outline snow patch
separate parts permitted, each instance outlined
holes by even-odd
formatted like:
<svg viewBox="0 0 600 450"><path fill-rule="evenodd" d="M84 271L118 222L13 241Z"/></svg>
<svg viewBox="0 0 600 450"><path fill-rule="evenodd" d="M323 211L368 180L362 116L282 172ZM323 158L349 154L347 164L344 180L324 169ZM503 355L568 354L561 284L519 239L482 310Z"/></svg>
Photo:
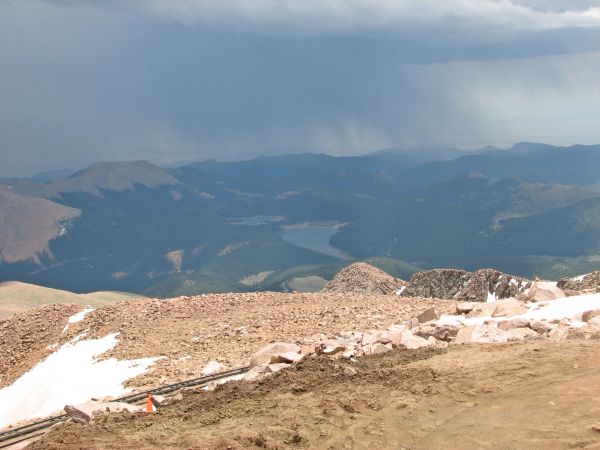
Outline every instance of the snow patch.
<svg viewBox="0 0 600 450"><path fill-rule="evenodd" d="M488 292L487 299L486 303L493 303L497 301L497 298L495 293L493 292Z"/></svg>
<svg viewBox="0 0 600 450"><path fill-rule="evenodd" d="M407 286L403 286L396 291L396 295L401 296L399 295L403 295L401 294L406 290Z"/></svg>
<svg viewBox="0 0 600 450"><path fill-rule="evenodd" d="M94 311L94 308L87 308L69 317L68 322L65 326L62 331L64 334L68 329L70 324L76 323L82 321L85 317L88 314L93 311Z"/></svg>
<svg viewBox="0 0 600 450"><path fill-rule="evenodd" d="M83 403L92 397L121 396L131 391L123 387L122 383L145 372L149 366L155 362L157 358L145 358L128 361L119 361L115 358L99 361L96 358L117 345L117 332L99 339L81 340L74 340L64 345L10 385L0 390L0 429L20 421L48 416L61 410L65 405Z"/></svg>
<svg viewBox="0 0 600 450"><path fill-rule="evenodd" d="M94 308L87 308L68 318L68 323L71 324L76 323L82 321L85 317L88 314L93 311L94 311Z"/></svg>

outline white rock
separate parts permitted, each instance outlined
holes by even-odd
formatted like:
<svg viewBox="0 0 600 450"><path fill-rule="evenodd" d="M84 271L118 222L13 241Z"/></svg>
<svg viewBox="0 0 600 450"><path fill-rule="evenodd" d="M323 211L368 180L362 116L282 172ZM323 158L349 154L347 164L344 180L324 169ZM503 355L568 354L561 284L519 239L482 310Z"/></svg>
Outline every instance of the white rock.
<svg viewBox="0 0 600 450"><path fill-rule="evenodd" d="M491 317L510 317L519 315L524 313L528 310L522 303L517 300L513 298L499 300L494 303L495 307Z"/></svg>
<svg viewBox="0 0 600 450"><path fill-rule="evenodd" d="M535 302L552 300L566 297L565 293L559 288L557 286L556 282L542 281L535 281L532 285L527 292L527 298L530 300Z"/></svg>
<svg viewBox="0 0 600 450"><path fill-rule="evenodd" d="M430 307L417 316L417 319L419 323L424 323L438 320L440 318L440 314L438 310L434 307Z"/></svg>
<svg viewBox="0 0 600 450"><path fill-rule="evenodd" d="M202 373L203 376L207 376L216 374L222 372L226 370L226 367L222 364L218 362L213 360L208 363L207 364L203 369L201 373Z"/></svg>
<svg viewBox="0 0 600 450"><path fill-rule="evenodd" d="M263 376L264 376L268 364L262 364L264 365L256 366L254 367L244 374L244 375L243 379L250 382L255 381Z"/></svg>
<svg viewBox="0 0 600 450"><path fill-rule="evenodd" d="M518 340L516 341L525 340L537 339L541 336L536 332L529 328L514 328L507 331L510 335L508 339L509 341Z"/></svg>
<svg viewBox="0 0 600 450"><path fill-rule="evenodd" d="M496 308L496 301L491 303L476 303L471 311L467 315L467 317L484 317L491 316L494 312Z"/></svg>
<svg viewBox="0 0 600 450"><path fill-rule="evenodd" d="M301 349L298 345L294 344L277 342L279 343L272 343L265 346L260 349L252 355L249 366L252 368L260 365L266 363L270 363L272 357L280 354L291 353L300 353Z"/></svg>
<svg viewBox="0 0 600 450"><path fill-rule="evenodd" d="M448 346L448 342L438 340L434 337L433 336L429 336L427 339L431 347L438 348L445 348Z"/></svg>
<svg viewBox="0 0 600 450"><path fill-rule="evenodd" d="M288 352L284 352L286 353L280 353L276 355L272 356L270 361L272 364L281 363L294 363L300 361L303 357L303 355L298 353Z"/></svg>
<svg viewBox="0 0 600 450"><path fill-rule="evenodd" d="M473 302L463 302L458 304L457 303L456 310L457 314L467 314L471 312L475 307L477 303Z"/></svg>
<svg viewBox="0 0 600 450"><path fill-rule="evenodd" d="M497 328L494 323L480 325L470 326L460 329L454 341L455 344L474 343L503 343L508 341L511 336L509 332Z"/></svg>
<svg viewBox="0 0 600 450"><path fill-rule="evenodd" d="M600 316L594 316L596 317L591 318L587 323L588 326L598 329L600 329Z"/></svg>
<svg viewBox="0 0 600 450"><path fill-rule="evenodd" d="M417 349L431 346L431 343L429 341L418 336L413 335L410 331L406 331L402 333L400 345L409 349Z"/></svg>
<svg viewBox="0 0 600 450"><path fill-rule="evenodd" d="M266 373L275 373L287 367L289 367L289 365L284 363L279 363L275 364L270 364L266 367L265 372Z"/></svg>

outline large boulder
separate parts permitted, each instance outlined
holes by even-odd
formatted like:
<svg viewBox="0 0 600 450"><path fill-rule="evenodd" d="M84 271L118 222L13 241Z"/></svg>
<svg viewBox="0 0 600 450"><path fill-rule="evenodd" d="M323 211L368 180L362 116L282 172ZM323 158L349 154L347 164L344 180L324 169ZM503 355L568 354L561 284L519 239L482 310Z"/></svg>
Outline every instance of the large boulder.
<svg viewBox="0 0 600 450"><path fill-rule="evenodd" d="M570 277L562 278L557 284L558 288L564 291L569 291L576 294L580 293L595 292L600 288L600 271L593 272L575 277Z"/></svg>
<svg viewBox="0 0 600 450"><path fill-rule="evenodd" d="M563 290L558 287L556 282L546 281L535 281L527 291L523 293L523 297L527 300L539 302L540 301L547 301L565 297Z"/></svg>
<svg viewBox="0 0 600 450"><path fill-rule="evenodd" d="M476 343L504 343L515 339L515 334L498 328L495 324L481 324L483 325L468 326L460 329L454 341L455 344Z"/></svg>
<svg viewBox="0 0 600 450"><path fill-rule="evenodd" d="M508 317L517 316L527 312L528 308L524 306L521 302L513 298L508 299L500 300L492 304L496 305L491 317Z"/></svg>
<svg viewBox="0 0 600 450"><path fill-rule="evenodd" d="M377 268L365 263L355 263L340 271L324 288L322 292L343 293L382 294L387 295L394 294L399 290L406 286L406 282L396 278Z"/></svg>
<svg viewBox="0 0 600 450"><path fill-rule="evenodd" d="M216 361L210 361L203 369L201 373L204 376L208 376L216 374L222 372L226 370L226 367L222 364Z"/></svg>

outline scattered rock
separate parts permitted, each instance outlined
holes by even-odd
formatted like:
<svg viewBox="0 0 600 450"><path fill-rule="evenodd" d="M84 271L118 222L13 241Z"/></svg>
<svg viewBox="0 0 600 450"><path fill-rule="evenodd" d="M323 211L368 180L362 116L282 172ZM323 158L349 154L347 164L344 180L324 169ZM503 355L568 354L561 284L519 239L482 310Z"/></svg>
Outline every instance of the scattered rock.
<svg viewBox="0 0 600 450"><path fill-rule="evenodd" d="M375 343L376 344L371 344L363 347L363 352L367 355L371 355L380 354L388 352L392 350L392 348L391 344L387 344Z"/></svg>
<svg viewBox="0 0 600 450"><path fill-rule="evenodd" d="M600 329L600 316L594 316L596 317L592 317L587 323L588 326L595 328Z"/></svg>
<svg viewBox="0 0 600 450"><path fill-rule="evenodd" d="M265 373L275 373L287 367L289 367L289 365L285 363L278 363L274 364L268 364L266 368L265 369Z"/></svg>
<svg viewBox="0 0 600 450"><path fill-rule="evenodd" d="M202 372L201 372L203 376L207 376L216 374L222 372L226 370L226 367L222 364L218 362L213 360L214 361L210 361L203 369Z"/></svg>
<svg viewBox="0 0 600 450"><path fill-rule="evenodd" d="M349 367L346 367L344 370L344 374L347 376L352 376L356 375L357 371L353 368Z"/></svg>
<svg viewBox="0 0 600 450"><path fill-rule="evenodd" d="M467 314L467 317L487 317L492 315L496 309L496 305L494 301L493 303L476 303L474 307L471 312Z"/></svg>
<svg viewBox="0 0 600 450"><path fill-rule="evenodd" d="M539 334L533 330L527 327L527 328L522 327L520 328L514 328L509 330L508 333L510 334L509 341L518 340L525 340L536 339L541 338Z"/></svg>
<svg viewBox="0 0 600 450"><path fill-rule="evenodd" d="M423 323L437 320L440 318L440 314L436 308L435 307L431 307L424 311L416 317L419 323Z"/></svg>
<svg viewBox="0 0 600 450"><path fill-rule="evenodd" d="M432 336L430 336L427 340L429 343L431 347L438 348L445 348L449 346L448 342L438 340Z"/></svg>
<svg viewBox="0 0 600 450"><path fill-rule="evenodd" d="M352 342L345 341L340 339L338 340L332 339L320 343L315 346L315 352L318 354L330 355L329 356L344 352L354 346Z"/></svg>
<svg viewBox="0 0 600 450"><path fill-rule="evenodd" d="M432 337L437 340L442 341L450 341L458 334L459 328L455 326L446 325L442 326L433 326L427 326L416 330L414 334L425 339Z"/></svg>
<svg viewBox="0 0 600 450"><path fill-rule="evenodd" d="M250 382L255 381L262 377L265 373L268 364L262 364L264 365L256 366L254 367L244 374L244 375L243 379Z"/></svg>
<svg viewBox="0 0 600 450"><path fill-rule="evenodd" d="M423 338L415 335L408 331L402 333L400 345L409 349L417 349L430 346L430 342Z"/></svg>
<svg viewBox="0 0 600 450"><path fill-rule="evenodd" d="M166 397L165 397L161 395L152 395L151 400L154 406L157 407L164 405L167 400Z"/></svg>
<svg viewBox="0 0 600 450"><path fill-rule="evenodd" d="M67 415L69 415L74 422L79 423L83 425L87 425L91 419L90 415L89 415L77 408L71 405L67 405L63 408Z"/></svg>
<svg viewBox="0 0 600 450"><path fill-rule="evenodd" d="M508 332L497 328L496 323L493 323L480 325L470 326L460 329L454 341L455 344L474 343L503 343L508 341L513 336Z"/></svg>
<svg viewBox="0 0 600 450"><path fill-rule="evenodd" d="M513 319L504 321L498 323L498 328L505 331L511 330L517 328L528 328L529 326L529 321L525 319Z"/></svg>
<svg viewBox="0 0 600 450"><path fill-rule="evenodd" d="M294 344L286 343L275 343L269 344L265 346L253 354L250 360L250 368L266 363L270 363L272 358L279 355L289 353L300 353L301 349L298 345Z"/></svg>
<svg viewBox="0 0 600 450"><path fill-rule="evenodd" d="M300 361L303 357L303 355L299 353L285 352L272 356L270 361L272 364L281 363L294 363Z"/></svg>
<svg viewBox="0 0 600 450"><path fill-rule="evenodd" d="M592 311L587 311L582 314L581 320L584 322L588 322L595 317L600 316L600 310L590 310Z"/></svg>
<svg viewBox="0 0 600 450"><path fill-rule="evenodd" d="M557 328L557 325L549 323L550 322L540 321L532 321L529 325L530 328L535 331L539 334L546 335L551 331L556 328Z"/></svg>
<svg viewBox="0 0 600 450"><path fill-rule="evenodd" d="M511 299L499 300L494 303L495 307L491 317L505 317L516 316L524 313L529 309L520 302L513 298L509 298Z"/></svg>
<svg viewBox="0 0 600 450"><path fill-rule="evenodd" d="M457 314L467 314L471 312L474 308L477 303L473 302L461 302L463 303L459 303L456 307L456 310Z"/></svg>

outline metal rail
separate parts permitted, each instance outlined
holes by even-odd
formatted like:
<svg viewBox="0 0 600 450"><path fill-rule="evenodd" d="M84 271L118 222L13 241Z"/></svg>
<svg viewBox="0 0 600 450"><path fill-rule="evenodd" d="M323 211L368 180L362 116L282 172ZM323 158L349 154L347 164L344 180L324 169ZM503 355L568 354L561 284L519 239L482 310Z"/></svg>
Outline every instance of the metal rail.
<svg viewBox="0 0 600 450"><path fill-rule="evenodd" d="M119 402L134 403L146 398L148 394L152 394L161 395L170 393L186 387L193 387L205 384L225 378L243 374L249 370L249 367L241 367L215 374L192 379L159 387L118 398L112 401ZM65 421L71 416L65 414L61 414L0 433L0 443L10 440L29 435L35 432L48 428L57 423ZM6 444L0 444L0 449L8 447L27 439L28 438ZM43 434L41 433L35 436Z"/></svg>

